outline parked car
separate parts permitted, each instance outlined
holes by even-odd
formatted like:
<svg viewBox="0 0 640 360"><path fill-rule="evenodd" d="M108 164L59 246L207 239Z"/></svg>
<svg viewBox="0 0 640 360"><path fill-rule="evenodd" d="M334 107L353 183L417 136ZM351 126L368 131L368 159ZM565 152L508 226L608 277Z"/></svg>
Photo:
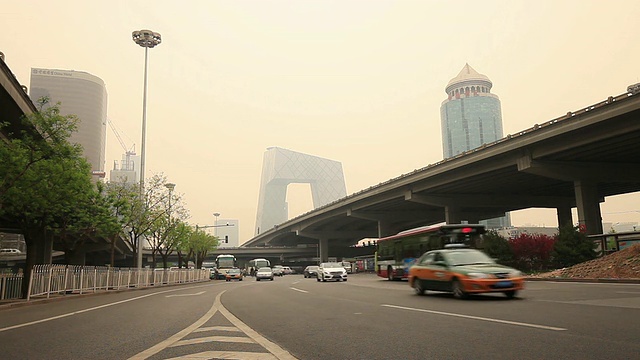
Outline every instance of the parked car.
<svg viewBox="0 0 640 360"><path fill-rule="evenodd" d="M263 267L258 269L255 276L256 277L256 281L260 281L262 279L267 279L273 281L274 279L274 274L271 268L267 267Z"/></svg>
<svg viewBox="0 0 640 360"><path fill-rule="evenodd" d="M0 254L2 255L6 255L8 254L13 255L17 255L22 254L22 251L18 250L20 249L8 248L2 248L4 249L0 249Z"/></svg>
<svg viewBox="0 0 640 360"><path fill-rule="evenodd" d="M274 267L273 265L272 271L274 276L282 276L285 274L284 271L284 267L280 265L275 265Z"/></svg>
<svg viewBox="0 0 640 360"><path fill-rule="evenodd" d="M305 278L316 278L317 276L318 268L320 267L316 266L307 266L304 270L303 274Z"/></svg>
<svg viewBox="0 0 640 360"><path fill-rule="evenodd" d="M320 263L317 273L317 282L324 281L347 281L347 273L345 269L341 263L330 262L326 263Z"/></svg>
<svg viewBox="0 0 640 360"><path fill-rule="evenodd" d="M519 291L524 288L524 279L521 272L513 268L498 264L485 253L476 249L466 248L445 249L430 251L421 256L414 265L410 267L408 280L410 285L418 295L423 295L427 290L451 292L457 298L466 298L469 294L497 292L502 292L509 298L515 297Z"/></svg>
<svg viewBox="0 0 640 360"><path fill-rule="evenodd" d="M238 268L232 268L227 271L225 277L226 281L237 280L242 281L243 279L243 275L242 271Z"/></svg>

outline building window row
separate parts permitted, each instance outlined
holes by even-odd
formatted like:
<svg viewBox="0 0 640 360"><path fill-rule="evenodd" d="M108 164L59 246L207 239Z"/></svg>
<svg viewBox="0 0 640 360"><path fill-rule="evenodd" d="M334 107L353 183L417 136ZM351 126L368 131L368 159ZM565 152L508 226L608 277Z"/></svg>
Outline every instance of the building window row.
<svg viewBox="0 0 640 360"><path fill-rule="evenodd" d="M463 95L468 96L473 92L474 94L483 93L488 93L490 92L488 88L483 86L470 86L472 87L466 86L468 87L462 87L453 91L451 91L450 96L452 97L456 97L460 95Z"/></svg>

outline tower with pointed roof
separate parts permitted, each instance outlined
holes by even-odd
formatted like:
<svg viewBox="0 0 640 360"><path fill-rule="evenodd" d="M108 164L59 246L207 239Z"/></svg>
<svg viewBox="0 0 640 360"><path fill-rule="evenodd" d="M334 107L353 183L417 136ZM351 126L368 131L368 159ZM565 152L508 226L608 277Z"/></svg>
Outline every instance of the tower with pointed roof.
<svg viewBox="0 0 640 360"><path fill-rule="evenodd" d="M495 94L491 93L492 83L487 76L479 73L467 63L462 69L457 76L450 80L445 89L447 96L441 106L441 125L443 149L443 158L449 158L497 140L503 137L501 106L500 100ZM486 225L491 228L511 226L508 213L506 217L487 220Z"/></svg>

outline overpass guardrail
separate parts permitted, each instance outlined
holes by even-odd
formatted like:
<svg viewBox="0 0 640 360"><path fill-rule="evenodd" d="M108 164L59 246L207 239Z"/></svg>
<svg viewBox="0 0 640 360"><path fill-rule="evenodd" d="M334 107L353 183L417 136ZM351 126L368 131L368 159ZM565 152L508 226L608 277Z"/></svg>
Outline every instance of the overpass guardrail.
<svg viewBox="0 0 640 360"><path fill-rule="evenodd" d="M81 294L100 291L108 291L196 282L209 281L210 270L204 269L150 269L99 267L45 264L45 265L34 265L29 281L29 288L26 301L30 301L33 297L48 298L52 295ZM23 278L23 274L2 274L0 278L0 300L20 299Z"/></svg>

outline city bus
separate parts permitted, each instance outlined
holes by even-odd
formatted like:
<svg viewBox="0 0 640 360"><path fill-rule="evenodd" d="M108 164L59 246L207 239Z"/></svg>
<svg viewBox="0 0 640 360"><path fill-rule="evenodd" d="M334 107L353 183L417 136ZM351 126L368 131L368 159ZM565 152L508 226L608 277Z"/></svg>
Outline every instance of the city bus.
<svg viewBox="0 0 640 360"><path fill-rule="evenodd" d="M474 248L482 248L482 235L486 232L483 224L439 224L430 226L421 227L400 232L398 234L378 239L377 244L375 269L378 276L386 278L390 280L407 279L409 267L423 254L428 251L443 248L449 244L458 244Z"/></svg>
<svg viewBox="0 0 640 360"><path fill-rule="evenodd" d="M270 261L266 259L262 258L256 258L258 259L253 259L246 263L245 272L251 276L254 276L256 270L257 271L259 268L264 267L270 267Z"/></svg>
<svg viewBox="0 0 640 360"><path fill-rule="evenodd" d="M227 271L232 268L237 268L237 260L235 256L230 254L221 254L216 257L215 262L216 269L217 275L217 279L225 279Z"/></svg>

